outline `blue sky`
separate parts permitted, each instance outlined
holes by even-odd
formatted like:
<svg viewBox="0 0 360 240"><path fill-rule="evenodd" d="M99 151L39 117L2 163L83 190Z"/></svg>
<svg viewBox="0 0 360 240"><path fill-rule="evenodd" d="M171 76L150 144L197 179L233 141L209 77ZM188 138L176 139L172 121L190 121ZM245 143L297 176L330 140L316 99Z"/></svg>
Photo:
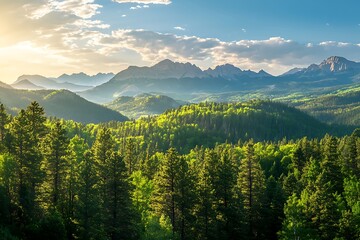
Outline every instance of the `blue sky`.
<svg viewBox="0 0 360 240"><path fill-rule="evenodd" d="M208 38L215 37L225 41L236 41L243 38L248 39L267 39L271 37L278 36L302 42L320 42L329 40L351 42L358 41L360 36L360 17L358 13L360 6L360 1L344 1L304 0L300 1L288 0L211 0L204 1L198 0L176 0L167 5L149 5L149 8L130 10L134 5L143 5L134 3L124 3L119 5L113 2L102 0L98 2L104 6L104 10L100 17L103 21L110 22L114 28L141 28L154 31L178 33L172 27L181 26L186 29L185 34ZM128 16L124 19L118 19L123 14Z"/></svg>
<svg viewBox="0 0 360 240"><path fill-rule="evenodd" d="M39 74L47 76L57 76L63 73L85 72L89 74L100 72L118 72L131 65L150 66L166 58L176 61L194 63L204 69L227 63L231 63L242 69L251 69L257 71L263 69L275 75L280 74L294 67L304 67L314 63L319 63L324 59L333 55L339 55L355 61L360 61L360 2L347 0L340 1L306 0L298 1L286 0L121 0L19 0L15 1L1 1L0 30L0 81L12 82L21 74Z"/></svg>

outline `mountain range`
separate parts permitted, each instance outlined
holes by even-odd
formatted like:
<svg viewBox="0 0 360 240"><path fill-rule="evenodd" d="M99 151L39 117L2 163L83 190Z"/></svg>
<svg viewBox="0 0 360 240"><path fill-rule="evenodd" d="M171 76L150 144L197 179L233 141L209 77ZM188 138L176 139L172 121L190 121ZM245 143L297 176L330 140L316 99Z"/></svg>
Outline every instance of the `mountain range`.
<svg viewBox="0 0 360 240"><path fill-rule="evenodd" d="M11 86L0 82L0 87L5 91L16 92L17 101L37 99L36 94L41 93L42 102L52 91L46 93L46 89L67 89L73 92L77 92L73 100L99 103L131 118L137 118L141 116L160 114L168 109L192 102L214 101L219 102L244 101L255 98L262 99L271 99L284 102L297 107L317 117L321 120L333 123L359 124L353 118L357 113L358 104L357 97L346 97L349 101L346 106L339 104L333 106L334 110L344 107L353 111L346 120L331 110L331 106L327 105L326 111L331 111L331 117L324 117L324 112L310 103L308 100L325 104L327 97L344 99L344 95L338 97L338 91L343 91L360 87L360 63L348 60L342 57L332 56L317 64L312 64L305 68L294 68L279 76L273 76L262 70L258 72L243 70L231 64L226 64L203 70L191 63L182 63L164 60L150 67L143 67L131 66L115 75L111 73L105 74L101 73L91 76L81 73L68 75L64 74L56 78L49 78L38 75L22 75ZM59 95L69 95L71 92L59 91ZM11 104L11 108L17 108L22 104ZM63 113L52 113L56 116L63 117ZM121 118L114 115L109 121ZM15 89L26 89L31 91L15 91ZM0 101L6 101L2 95ZM89 121L89 119L81 119L81 121ZM102 121L100 118L95 121Z"/></svg>
<svg viewBox="0 0 360 240"><path fill-rule="evenodd" d="M64 74L56 78L52 78L46 77L39 75L23 75L18 78L11 86L17 89L27 89L32 90L49 89L56 90L65 89L73 92L84 91L90 89L94 87L102 84L110 80L114 75L113 73L99 73L95 75L91 76L84 73L79 73L70 75Z"/></svg>
<svg viewBox="0 0 360 240"><path fill-rule="evenodd" d="M110 102L120 96L133 96L144 93L154 93L168 96L180 100L197 102L218 94L237 95L247 95L256 92L262 95L269 97L284 95L297 92L315 92L324 93L343 86L360 82L360 63L354 62L341 57L332 56L325 60L319 64L313 64L306 68L295 68L280 76L273 76L262 70L258 72L254 72L249 70L242 70L232 65L227 64L203 71L195 65L188 63L180 63L167 60L162 61L151 67L136 67L132 66L118 73L109 81L94 88L78 93L83 97L91 101L102 103Z"/></svg>

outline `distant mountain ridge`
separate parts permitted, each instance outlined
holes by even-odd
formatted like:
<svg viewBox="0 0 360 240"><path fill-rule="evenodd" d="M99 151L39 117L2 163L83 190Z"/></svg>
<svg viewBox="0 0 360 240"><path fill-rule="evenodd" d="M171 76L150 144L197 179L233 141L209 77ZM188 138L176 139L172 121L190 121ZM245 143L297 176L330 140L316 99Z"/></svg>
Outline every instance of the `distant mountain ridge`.
<svg viewBox="0 0 360 240"><path fill-rule="evenodd" d="M321 73L326 74L337 73L353 71L356 72L360 72L360 63L358 62L351 61L343 57L335 56L331 56L323 61L319 64L312 64L308 67L303 69L295 68L287 72L287 74L310 74ZM282 75L286 75L286 73L285 74Z"/></svg>
<svg viewBox="0 0 360 240"><path fill-rule="evenodd" d="M168 59L166 59L150 67L141 67L131 66L115 75L111 80L92 89L78 93L82 96L92 101L103 103L109 102L120 96L134 96L139 94L153 92L183 100L189 98L183 93L192 95L198 92L219 91L228 91L233 89L233 85L239 85L234 88L239 88L251 82L256 78L262 79L274 77L262 70L257 73L249 70L244 71L230 64L218 66L213 69L202 70L194 64L174 62Z"/></svg>
<svg viewBox="0 0 360 240"><path fill-rule="evenodd" d="M154 78L158 79L175 78L194 78L217 77L232 77L236 76L245 75L251 77L258 77L271 76L271 75L262 70L257 73L250 70L243 70L231 64L227 64L216 66L214 69L210 68L204 71L195 65L188 62L186 63L174 62L168 59L166 59L150 67L143 67L131 66L115 75L115 77L111 80L122 80L132 78Z"/></svg>
<svg viewBox="0 0 360 240"><path fill-rule="evenodd" d="M75 73L70 75L66 74L63 74L54 80L58 81L56 82L66 82L79 85L86 86L95 86L100 85L108 81L113 77L116 75L113 73L99 73L95 75L88 75L82 72L78 73Z"/></svg>
<svg viewBox="0 0 360 240"><path fill-rule="evenodd" d="M99 73L95 75L91 76L81 72L81 73L72 74L70 75L64 74L56 78L52 78L46 77L39 75L23 75L18 78L11 86L17 89L27 89L31 90L46 89L58 90L62 89L66 89L73 92L83 91L87 90L104 83L111 79L115 75L112 73Z"/></svg>
<svg viewBox="0 0 360 240"><path fill-rule="evenodd" d="M174 62L168 59L166 59L156 64L151 67L143 67L131 66L115 75L112 80L122 80L132 78L154 78L158 79L173 78L182 78L187 77L192 78L201 77L205 77L206 75L200 68L193 64L189 63L184 63Z"/></svg>

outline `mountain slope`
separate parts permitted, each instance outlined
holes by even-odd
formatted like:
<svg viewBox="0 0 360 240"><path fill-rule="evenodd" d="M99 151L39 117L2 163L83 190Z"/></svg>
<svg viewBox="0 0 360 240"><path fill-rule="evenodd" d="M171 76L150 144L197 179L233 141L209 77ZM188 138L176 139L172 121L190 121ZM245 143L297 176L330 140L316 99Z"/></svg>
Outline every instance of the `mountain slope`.
<svg viewBox="0 0 360 240"><path fill-rule="evenodd" d="M351 132L352 129L335 128L321 122L301 111L280 103L265 101L252 101L241 103L205 103L186 105L179 108L167 111L159 116L147 118L141 118L137 121L118 124L115 128L118 137L138 136L146 142L153 144L156 149L165 150L171 146L181 146L181 151L186 152L197 145L207 146L211 147L217 143L226 142L236 143L240 140L247 140L252 138L257 141L264 140L276 141L284 138L291 139L299 138L306 136L310 138L315 137L321 137L326 133L332 133L345 134Z"/></svg>
<svg viewBox="0 0 360 240"><path fill-rule="evenodd" d="M12 110L12 112L16 112L20 109L26 108L31 101L37 101L40 105L44 107L47 116L52 116L76 121L84 123L95 123L111 121L124 121L128 119L119 113L88 101L69 91L65 90L60 90L56 91L52 90L44 90L34 91L0 88L0 102L4 104L8 108Z"/></svg>
<svg viewBox="0 0 360 240"><path fill-rule="evenodd" d="M142 116L157 115L162 113L169 109L175 108L179 107L182 103L175 100L169 97L161 95L142 94L134 97L123 96L116 99L112 102L104 105L109 108L117 111L128 117L136 119Z"/></svg>
<svg viewBox="0 0 360 240"><path fill-rule="evenodd" d="M360 88L358 88L342 90L335 93L325 95L313 98L306 98L295 101L293 105L302 110L308 113L318 119L324 122L330 123L350 125L360 126Z"/></svg>
<svg viewBox="0 0 360 240"><path fill-rule="evenodd" d="M20 89L33 90L41 90L45 88L38 86L26 79L23 80L15 82L17 83L12 84L12 87L16 89Z"/></svg>

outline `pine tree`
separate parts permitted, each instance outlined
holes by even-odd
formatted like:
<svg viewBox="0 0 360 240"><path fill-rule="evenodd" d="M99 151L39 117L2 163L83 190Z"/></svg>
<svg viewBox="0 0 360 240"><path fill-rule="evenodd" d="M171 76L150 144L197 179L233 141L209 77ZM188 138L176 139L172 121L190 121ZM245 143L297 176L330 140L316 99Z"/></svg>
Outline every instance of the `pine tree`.
<svg viewBox="0 0 360 240"><path fill-rule="evenodd" d="M45 158L44 167L46 174L46 181L44 184L44 201L49 203L49 207L57 208L61 213L64 213L66 205L65 198L66 200L66 186L65 182L67 173L69 168L69 164L66 157L67 155L68 139L66 135L66 131L61 123L58 120L52 127L50 131L45 138L43 142L43 154Z"/></svg>
<svg viewBox="0 0 360 240"><path fill-rule="evenodd" d="M176 196L175 198L176 190L176 182L179 158L178 154L174 148L170 148L168 151L154 180L154 192L152 201L154 209L160 216L162 215L170 219L173 233L173 238L178 230L176 224L178 219L176 208Z"/></svg>
<svg viewBox="0 0 360 240"><path fill-rule="evenodd" d="M244 207L246 218L248 222L249 236L250 239L260 238L259 222L261 222L262 201L264 196L265 184L264 174L258 161L254 153L254 146L252 140L247 143L246 148L246 155L244 159L242 159L239 172L237 181L237 185L241 192L243 199Z"/></svg>
<svg viewBox="0 0 360 240"><path fill-rule="evenodd" d="M105 221L105 229L107 234L110 239L136 239L138 235L136 228L136 219L134 211L133 212L130 192L131 188L128 179L127 170L123 158L116 153L113 153L111 157L106 163L109 174L104 187L106 188L106 198L104 199Z"/></svg>
<svg viewBox="0 0 360 240"><path fill-rule="evenodd" d="M266 182L265 196L263 201L264 205L262 213L262 217L264 220L264 224L265 238L270 239L277 240L277 233L281 228L282 221L283 217L283 211L285 200L283 191L279 182L275 180L274 176L270 176Z"/></svg>
<svg viewBox="0 0 360 240"><path fill-rule="evenodd" d="M341 193L343 190L343 179L339 164L339 160L338 147L338 141L335 137L331 136L325 136L325 137L322 142L323 142L323 158L320 164L321 167L323 171L322 178L323 176L322 182L331 184L330 185L331 189L328 189L333 193L338 192L336 193Z"/></svg>
<svg viewBox="0 0 360 240"><path fill-rule="evenodd" d="M137 166L135 151L135 144L133 139L132 138L128 138L127 140L126 138L125 149L124 159L128 172L129 176L131 175L134 170L136 170L136 164Z"/></svg>
<svg viewBox="0 0 360 240"><path fill-rule="evenodd" d="M194 202L195 198L194 191L195 184L194 183L194 178L193 174L189 170L189 166L184 157L180 157L179 159L177 171L177 177L175 180L175 200L178 211L178 227L181 240L192 239L191 227L195 223L192 215L192 209Z"/></svg>
<svg viewBox="0 0 360 240"><path fill-rule="evenodd" d="M227 148L226 146L219 146L215 148L215 156L211 157L211 171L210 173L211 183L214 189L215 205L217 224L217 238L224 238L235 239L241 236L243 215L242 212L242 200L237 196L240 194L235 194L236 190L236 183L237 167L231 154L231 148Z"/></svg>
<svg viewBox="0 0 360 240"><path fill-rule="evenodd" d="M71 239L76 233L76 225L75 216L77 201L79 193L79 176L80 174L79 167L84 158L84 153L88 150L88 146L83 138L79 137L79 135L75 135L70 141L68 146L66 160L68 164L68 169L66 173L65 183L64 181L66 191L65 200L65 211L64 215L65 225L68 234L68 238Z"/></svg>
<svg viewBox="0 0 360 240"><path fill-rule="evenodd" d="M294 152L292 160L292 167L295 169L301 174L306 162L305 155L303 151L300 147L297 147L295 151Z"/></svg>
<svg viewBox="0 0 360 240"><path fill-rule="evenodd" d="M91 239L101 239L104 233L99 227L101 219L100 216L101 204L99 196L99 190L97 186L98 181L99 181L96 170L95 165L91 151L86 151L84 154L83 159L80 163L78 168L79 176L77 184L78 184L78 199L76 202L76 208L75 216L79 226L79 233L78 235L80 239L88 240Z"/></svg>
<svg viewBox="0 0 360 240"><path fill-rule="evenodd" d="M197 223L196 222L197 235L197 239L209 239L213 238L215 234L214 231L216 227L215 223L216 221L216 214L214 210L214 189L212 185L211 178L211 167L215 167L210 164L215 162L216 155L213 150L206 149L204 159L200 166L200 170L198 172L198 178L196 186L197 200L195 211Z"/></svg>
<svg viewBox="0 0 360 240"><path fill-rule="evenodd" d="M359 176L360 174L360 169L358 163L358 156L356 144L356 138L353 136L346 136L343 140L343 147L342 147L340 159L341 159L341 169L343 174L346 175L350 175Z"/></svg>
<svg viewBox="0 0 360 240"><path fill-rule="evenodd" d="M115 152L115 142L112 137L109 129L103 128L98 132L96 140L92 148L97 171L97 175L99 180L99 187L101 206L101 213L100 217L101 221L100 229L103 229L107 236L111 239L135 239L137 236L136 226L137 218L132 209L130 190L130 184L128 181L128 176L123 158Z"/></svg>

